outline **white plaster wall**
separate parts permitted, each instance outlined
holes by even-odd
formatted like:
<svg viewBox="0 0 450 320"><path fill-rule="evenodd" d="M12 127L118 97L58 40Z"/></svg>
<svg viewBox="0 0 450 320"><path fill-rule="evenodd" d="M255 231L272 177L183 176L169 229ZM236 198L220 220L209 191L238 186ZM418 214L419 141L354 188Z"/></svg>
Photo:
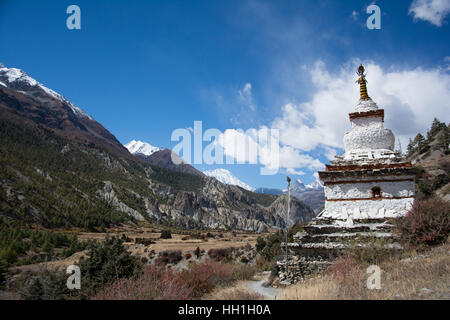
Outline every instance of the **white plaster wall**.
<svg viewBox="0 0 450 320"><path fill-rule="evenodd" d="M324 188L326 199L340 199L363 198L371 198L372 194L371 189L374 187L381 187L382 197L397 197L414 196L415 190L415 185L413 181L398 181L394 182L381 182L359 183L351 183L327 185Z"/></svg>
<svg viewBox="0 0 450 320"><path fill-rule="evenodd" d="M394 146L395 138L391 130L384 128L381 121L381 117L376 118L372 117L370 118L359 118L352 121L352 129L344 135L344 142L346 153L352 151L372 149L372 150L381 149L393 150Z"/></svg>
<svg viewBox="0 0 450 320"><path fill-rule="evenodd" d="M321 181L325 183L328 182L340 181L345 182L358 180L359 181L363 181L374 180L374 177L369 176L359 177L356 180L356 177L352 176L348 176L344 177L341 177L333 179L334 178L324 179ZM409 179L413 179L416 177L413 175L403 175L399 176L393 175L387 175L382 177L382 180L379 181L381 182L384 180L400 180Z"/></svg>
<svg viewBox="0 0 450 320"><path fill-rule="evenodd" d="M372 116L374 117L370 117L356 118L351 121L351 124L352 128L359 127L369 127L382 128L383 126L382 117L378 116Z"/></svg>
<svg viewBox="0 0 450 320"><path fill-rule="evenodd" d="M410 209L414 200L413 198L407 198L403 199L393 199L371 200L347 201L342 201L334 202L326 201L325 206L325 210L320 217L347 220L348 218L355 219L362 219L373 218L371 219L394 218L404 216Z"/></svg>

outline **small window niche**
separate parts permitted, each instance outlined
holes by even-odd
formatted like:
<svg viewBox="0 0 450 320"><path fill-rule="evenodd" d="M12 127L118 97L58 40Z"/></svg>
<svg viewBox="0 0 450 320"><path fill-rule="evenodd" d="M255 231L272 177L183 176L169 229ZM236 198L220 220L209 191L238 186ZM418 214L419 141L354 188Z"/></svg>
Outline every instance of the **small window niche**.
<svg viewBox="0 0 450 320"><path fill-rule="evenodd" d="M372 194L372 198L378 199L376 198L382 198L382 194L381 189L380 187L373 187L371 190Z"/></svg>

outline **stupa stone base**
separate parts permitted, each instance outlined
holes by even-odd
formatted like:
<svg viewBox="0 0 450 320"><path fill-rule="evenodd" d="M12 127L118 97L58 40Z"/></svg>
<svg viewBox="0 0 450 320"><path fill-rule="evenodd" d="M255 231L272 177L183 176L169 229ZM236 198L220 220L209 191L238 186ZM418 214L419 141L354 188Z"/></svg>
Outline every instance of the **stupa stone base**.
<svg viewBox="0 0 450 320"><path fill-rule="evenodd" d="M392 250L401 250L402 246L397 242L393 234L394 222L392 218L372 219L343 220L326 218L317 218L304 227L302 231L294 235L294 241L288 244L289 256L287 269L285 258L277 262L279 270L279 276L281 283L288 284L294 283L304 278L325 270L345 251L360 248L375 247L389 251ZM282 243L283 248L287 247Z"/></svg>

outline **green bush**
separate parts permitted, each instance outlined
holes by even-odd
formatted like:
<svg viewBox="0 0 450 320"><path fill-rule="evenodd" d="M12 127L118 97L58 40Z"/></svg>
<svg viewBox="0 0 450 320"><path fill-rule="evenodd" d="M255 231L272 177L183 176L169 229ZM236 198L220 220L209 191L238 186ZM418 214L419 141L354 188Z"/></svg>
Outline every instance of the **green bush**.
<svg viewBox="0 0 450 320"><path fill-rule="evenodd" d="M112 238L107 238L105 242L99 243L95 242L91 244L88 253L89 258L85 259L80 259L79 264L81 271L83 284L88 294L93 292L104 285L109 284L121 278L128 278L138 274L141 269L141 265L138 258L130 254L123 244L122 240L114 237Z"/></svg>
<svg viewBox="0 0 450 320"><path fill-rule="evenodd" d="M255 245L256 249L257 252L261 252L265 247L266 246L266 242L263 237L259 236L257 239L256 246Z"/></svg>
<svg viewBox="0 0 450 320"><path fill-rule="evenodd" d="M46 241L43 245L41 249L41 251L47 253L52 254L53 252L54 247L53 246L49 241Z"/></svg>
<svg viewBox="0 0 450 320"><path fill-rule="evenodd" d="M241 257L240 262L246 264L250 263L249 262L249 259L248 258L244 256L245 257Z"/></svg>
<svg viewBox="0 0 450 320"><path fill-rule="evenodd" d="M27 300L62 300L73 294L67 287L66 283L67 279L67 275L62 271L41 270L35 274L25 274L20 281L22 282L19 286L19 292L22 299Z"/></svg>
<svg viewBox="0 0 450 320"><path fill-rule="evenodd" d="M417 184L418 188L425 196L426 197L428 197L432 195L433 191L432 185L427 181L421 180L419 180Z"/></svg>
<svg viewBox="0 0 450 320"><path fill-rule="evenodd" d="M170 239L172 238L171 231L169 230L162 230L161 233L160 238L163 239Z"/></svg>
<svg viewBox="0 0 450 320"><path fill-rule="evenodd" d="M285 241L284 238L284 233L280 231L280 232L275 233L270 235L266 240L266 245L264 248L260 253L265 259L270 261L274 259L276 255L280 254L282 252L281 243Z"/></svg>
<svg viewBox="0 0 450 320"><path fill-rule="evenodd" d="M6 280L6 267L0 259L0 288L3 288L4 284Z"/></svg>
<svg viewBox="0 0 450 320"><path fill-rule="evenodd" d="M7 265L14 264L17 260L18 256L16 251L13 248L9 247L4 247L4 248L0 250L0 261L4 261Z"/></svg>
<svg viewBox="0 0 450 320"><path fill-rule="evenodd" d="M197 247L194 252L194 253L196 256L198 260L201 256L201 251L199 247Z"/></svg>

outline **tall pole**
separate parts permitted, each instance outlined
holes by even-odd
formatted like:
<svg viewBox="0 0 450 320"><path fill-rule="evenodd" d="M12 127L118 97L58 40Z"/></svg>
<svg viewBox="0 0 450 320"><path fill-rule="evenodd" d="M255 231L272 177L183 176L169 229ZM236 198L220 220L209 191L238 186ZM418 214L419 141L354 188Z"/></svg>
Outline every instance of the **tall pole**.
<svg viewBox="0 0 450 320"><path fill-rule="evenodd" d="M290 212L290 184L291 180L289 176L287 176L288 188L287 202L286 219L286 223L285 221L286 227L286 239L285 243L286 261L286 274L288 271L288 227Z"/></svg>

